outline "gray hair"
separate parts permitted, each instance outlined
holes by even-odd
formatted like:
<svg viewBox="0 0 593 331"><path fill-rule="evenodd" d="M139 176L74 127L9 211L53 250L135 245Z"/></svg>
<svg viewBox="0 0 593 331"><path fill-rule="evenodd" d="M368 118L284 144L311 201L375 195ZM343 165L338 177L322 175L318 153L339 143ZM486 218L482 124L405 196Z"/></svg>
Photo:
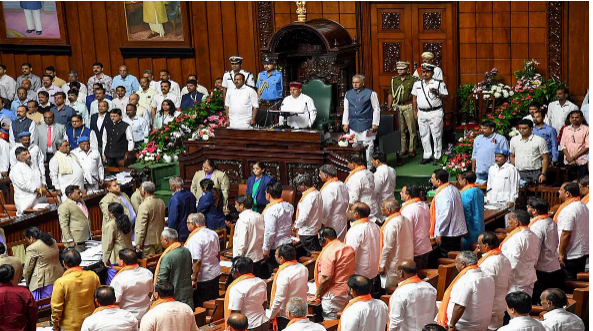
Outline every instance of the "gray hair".
<svg viewBox="0 0 593 331"><path fill-rule="evenodd" d="M68 139L65 139L61 138L57 140L57 146L60 147L64 142L68 142L69 143Z"/></svg>
<svg viewBox="0 0 593 331"><path fill-rule="evenodd" d="M177 176L176 176L169 179L169 183L174 185L178 188L182 188L183 186L183 179L181 177Z"/></svg>
<svg viewBox="0 0 593 331"><path fill-rule="evenodd" d="M153 194L155 193L156 189L156 188L155 184L150 181L146 181L141 184L141 186L142 190L147 193L152 195Z"/></svg>
<svg viewBox="0 0 593 331"><path fill-rule="evenodd" d="M162 237L168 240L173 241L177 241L178 239L178 233L175 229L169 228L165 228L162 232Z"/></svg>
<svg viewBox="0 0 593 331"><path fill-rule="evenodd" d="M308 306L306 301L299 297L293 297L289 299L286 310L294 317L302 317L307 315L308 307Z"/></svg>
<svg viewBox="0 0 593 331"><path fill-rule="evenodd" d="M71 74L78 78L78 72L73 70L72 70L68 72L70 73L68 74Z"/></svg>
<svg viewBox="0 0 593 331"><path fill-rule="evenodd" d="M295 185L303 185L309 187L313 186L312 181L311 175L307 173L302 173L297 175L294 181Z"/></svg>
<svg viewBox="0 0 593 331"><path fill-rule="evenodd" d="M151 70L147 69L146 70L145 69L143 73L145 74L148 74L153 75L153 72Z"/></svg>
<svg viewBox="0 0 593 331"><path fill-rule="evenodd" d="M353 76L353 79L356 78L362 79L360 80L364 83L366 81L366 77L363 75L361 74L357 74Z"/></svg>
<svg viewBox="0 0 593 331"><path fill-rule="evenodd" d="M333 177L337 176L337 170L335 166L330 164L325 164L320 167L319 171Z"/></svg>
<svg viewBox="0 0 593 331"><path fill-rule="evenodd" d="M383 201L383 205L384 204L386 209L391 212L395 212L400 209L400 205L398 201L392 198L390 198Z"/></svg>
<svg viewBox="0 0 593 331"><path fill-rule="evenodd" d="M478 260L477 261L477 257L475 253L471 251L461 251L458 256L458 257L461 262L465 262L468 266L472 265L476 265Z"/></svg>
<svg viewBox="0 0 593 331"><path fill-rule="evenodd" d="M206 223L206 219L203 213L193 213L187 216L187 222L195 224L197 226L204 226Z"/></svg>

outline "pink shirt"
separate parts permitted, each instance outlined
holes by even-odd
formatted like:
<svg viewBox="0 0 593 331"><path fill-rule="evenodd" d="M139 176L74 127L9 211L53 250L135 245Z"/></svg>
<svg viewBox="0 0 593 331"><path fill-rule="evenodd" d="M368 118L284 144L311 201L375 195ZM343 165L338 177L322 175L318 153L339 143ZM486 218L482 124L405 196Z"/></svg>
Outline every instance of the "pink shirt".
<svg viewBox="0 0 593 331"><path fill-rule="evenodd" d="M584 149L589 148L589 130L588 126L582 124L582 125L575 130L572 125L564 127L560 145L564 151L565 149L571 156ZM587 152L576 159L576 165L582 165L587 163ZM565 163L568 164L567 160L565 155Z"/></svg>
<svg viewBox="0 0 593 331"><path fill-rule="evenodd" d="M428 204L422 201L409 204L401 210L401 214L410 220L413 224L414 240L414 256L422 255L431 251L432 250L432 246L430 242L430 210Z"/></svg>
<svg viewBox="0 0 593 331"><path fill-rule="evenodd" d="M329 292L336 296L346 295L348 290L348 284L347 286L348 277L355 273L355 253L352 247L337 240L324 250L322 255L318 259L318 269L320 276L334 276L328 289Z"/></svg>

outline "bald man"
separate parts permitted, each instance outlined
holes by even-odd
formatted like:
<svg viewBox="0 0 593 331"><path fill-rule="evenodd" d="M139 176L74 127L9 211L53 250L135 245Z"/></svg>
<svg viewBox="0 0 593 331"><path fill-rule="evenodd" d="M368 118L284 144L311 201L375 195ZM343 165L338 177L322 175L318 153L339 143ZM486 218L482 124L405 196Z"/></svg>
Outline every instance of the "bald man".
<svg viewBox="0 0 593 331"><path fill-rule="evenodd" d="M399 213L400 207L399 202L392 198L390 198L382 202L381 210L385 220L380 229L380 246L381 250L379 268L379 274L386 275L386 281L385 288L396 286L399 281L399 277L397 268L403 260L414 258L414 246L409 244L405 244L408 239L413 238L413 225L411 221Z"/></svg>
<svg viewBox="0 0 593 331"><path fill-rule="evenodd" d="M247 317L243 314L238 312L233 312L235 313L231 313L226 322L228 327L229 327L230 331L246 331L248 326L248 321Z"/></svg>
<svg viewBox="0 0 593 331"><path fill-rule="evenodd" d="M411 330L419 330L425 325L432 322L437 312L436 300L437 292L435 288L428 283L421 280L417 274L418 269L415 262L411 259L407 259L402 261L397 270L400 282L397 288L391 295L389 305L389 326L388 331Z"/></svg>

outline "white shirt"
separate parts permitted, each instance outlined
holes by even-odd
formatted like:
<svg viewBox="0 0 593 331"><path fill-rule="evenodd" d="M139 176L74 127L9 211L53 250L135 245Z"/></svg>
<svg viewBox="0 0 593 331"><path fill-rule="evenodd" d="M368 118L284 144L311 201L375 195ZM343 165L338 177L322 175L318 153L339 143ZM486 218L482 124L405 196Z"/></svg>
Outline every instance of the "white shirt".
<svg viewBox="0 0 593 331"><path fill-rule="evenodd" d="M77 185L84 193L84 175L82 167L78 160L74 154L64 155L65 158L69 163L72 170L71 173L60 173L58 161L58 153L62 153L58 151L50 161L49 164L50 177L53 185L56 190L62 190L62 202L67 198L65 191L68 186L73 185Z"/></svg>
<svg viewBox="0 0 593 331"><path fill-rule="evenodd" d="M256 91L250 87L244 85L238 89L234 88L227 91L225 101L225 107L229 107L229 119L230 123L229 128L238 129L246 129L250 127L250 122L253 117L253 108L259 108L259 103Z"/></svg>
<svg viewBox="0 0 593 331"><path fill-rule="evenodd" d="M84 102L74 101L76 102L72 103L68 101L67 100L66 105L74 109L76 113L82 116L85 127L90 128L90 117L89 112Z"/></svg>
<svg viewBox="0 0 593 331"><path fill-rule="evenodd" d="M298 297L306 301L307 299L308 283L308 269L300 263L296 263L285 268L277 275L276 284L276 291L274 297L274 301L270 303L270 317L278 316L287 317L287 314L285 310L289 300L294 297Z"/></svg>
<svg viewBox="0 0 593 331"><path fill-rule="evenodd" d="M37 166L29 166L23 162L17 162L12 168L9 176L14 188L14 199L17 210L17 216L21 216L24 210L33 206L37 199L38 189L42 187L42 176Z"/></svg>
<svg viewBox="0 0 593 331"><path fill-rule="evenodd" d="M519 288L529 287L533 285L537 279L535 267L539 257L539 238L530 230L526 228L516 233L507 240L501 248L502 252L510 261L512 269L509 281L509 293L515 291Z"/></svg>
<svg viewBox="0 0 593 331"><path fill-rule="evenodd" d="M221 268L219 263L220 247L220 243L218 235L215 231L207 228L203 228L196 233L185 243L185 247L190 251L193 260L200 260L202 261L200 270L197 277L197 282L203 282L211 280L217 277L221 274Z"/></svg>
<svg viewBox="0 0 593 331"><path fill-rule="evenodd" d="M126 114L126 107L129 102L129 98L126 96L122 97L124 98L115 97L111 100L113 105L113 108L119 108L121 111L122 109L122 114Z"/></svg>
<svg viewBox="0 0 593 331"><path fill-rule="evenodd" d="M28 131L31 135L30 138L30 142L33 146L37 141L36 137L37 133L36 126L37 128L36 122L32 120L30 125ZM13 133L12 122L11 123L9 130L9 142L11 146L14 146L17 142L18 144L18 134L16 140ZM19 121L18 117L15 121Z"/></svg>
<svg viewBox="0 0 593 331"><path fill-rule="evenodd" d="M45 156L41 150L37 145L30 144L28 148L31 159L32 166L37 168L40 174L42 174L42 182L44 185L46 181L45 178L45 166L44 164L45 160ZM12 147L10 151L10 164L12 169L18 162L16 157L15 152L18 147L25 147L19 142Z"/></svg>
<svg viewBox="0 0 593 331"><path fill-rule="evenodd" d="M520 174L513 164L507 162L501 167L494 163L489 169L487 186L486 201L490 203L498 203L515 202L518 197L520 177Z"/></svg>
<svg viewBox="0 0 593 331"><path fill-rule="evenodd" d="M239 311L247 317L248 321L248 329L252 329L258 327L267 321L263 304L267 299L267 294L266 283L261 279L257 277L245 279L236 284L230 289L229 298L228 309Z"/></svg>
<svg viewBox="0 0 593 331"><path fill-rule="evenodd" d="M414 256L417 256L425 254L432 250L432 246L430 240L430 208L426 202L419 201L405 206L406 207L400 210L401 214L410 220L413 225L414 236L413 240L414 246Z"/></svg>
<svg viewBox="0 0 593 331"><path fill-rule="evenodd" d="M308 236L316 236L322 224L322 216L323 204L321 195L318 190L313 190L304 197L298 204L297 211L298 217L295 221L295 228L298 229L298 234Z"/></svg>
<svg viewBox="0 0 593 331"><path fill-rule="evenodd" d="M160 111L162 107L162 104L164 100L169 100L173 102L176 108L179 108L181 103L181 97L177 94L176 94L171 91L165 96L161 93L155 94L152 100L151 107L151 108L155 108L158 111Z"/></svg>
<svg viewBox="0 0 593 331"><path fill-rule="evenodd" d="M198 84L196 88L196 91L202 94L206 97L209 95L208 90L203 86ZM185 96L184 95L189 93L186 85L181 90L181 96Z"/></svg>
<svg viewBox="0 0 593 331"><path fill-rule="evenodd" d="M4 87L4 91L6 92L1 95L0 96L11 101L13 100L15 95L17 91L16 81L11 77L6 74L4 74L0 79L0 86Z"/></svg>
<svg viewBox="0 0 593 331"><path fill-rule="evenodd" d="M289 326L284 329L286 331L326 331L326 328L319 323L316 323L312 322L307 318L296 321Z"/></svg>
<svg viewBox="0 0 593 331"><path fill-rule="evenodd" d="M518 171L537 170L542 169L543 161L542 154L547 154L549 153L546 141L542 137L532 134L525 140L519 135L511 138L510 145L510 153L514 155L514 164Z"/></svg>
<svg viewBox="0 0 593 331"><path fill-rule="evenodd" d="M235 225L233 240L233 257L239 256L243 256L251 258L255 262L262 260L263 256L264 228L264 220L262 215L250 209L246 209L239 214L239 217Z"/></svg>
<svg viewBox="0 0 593 331"><path fill-rule="evenodd" d="M462 330L486 330L489 324L492 315L493 301L495 293L495 286L493 278L477 268L469 270L460 278L456 282L451 290L450 299L447 309L447 317L450 322L455 304L465 307L465 311L459 320L456 325L457 329Z"/></svg>
<svg viewBox="0 0 593 331"><path fill-rule="evenodd" d="M222 85L222 87L227 89L226 93L228 94L230 91L236 89L236 87L234 83L235 74L233 70L229 71L226 71L223 76ZM252 87L255 87L254 77L252 73L242 69L238 72L243 74L245 79L245 85Z"/></svg>
<svg viewBox="0 0 593 331"><path fill-rule="evenodd" d="M541 322L543 325L546 331L585 331L585 326L582 320L578 316L574 314L569 312L562 308L558 308L550 311L543 315L544 320Z"/></svg>
<svg viewBox="0 0 593 331"><path fill-rule="evenodd" d="M177 330L198 331L193 312L190 306L185 303L174 301L162 303L149 310L142 320L139 331L152 331Z"/></svg>
<svg viewBox="0 0 593 331"><path fill-rule="evenodd" d="M374 221L379 214L380 210L375 197L374 177L373 173L366 169L357 172L352 175L345 184L347 185L349 196L349 204L352 204L356 202L360 202L364 203L370 207L370 213L369 220Z"/></svg>
<svg viewBox="0 0 593 331"><path fill-rule="evenodd" d="M98 128L100 129L102 126L103 128L103 124L106 118L109 117L109 113L107 112L103 115L102 115L99 113L97 117L97 123L96 121L97 127Z"/></svg>
<svg viewBox="0 0 593 331"><path fill-rule="evenodd" d="M132 313L139 323L149 309L150 305L150 295L153 291L153 273L145 268L140 267L129 270L126 270L119 273L113 278L110 286L114 287L117 302L119 303L120 308L124 309Z"/></svg>
<svg viewBox="0 0 593 331"><path fill-rule="evenodd" d="M180 87L178 83L170 79L168 80L170 83L170 93L172 93L176 95L180 98L181 98L181 92ZM161 91L160 87L162 82L163 81L159 81L158 83L159 89L158 87L157 91Z"/></svg>
<svg viewBox="0 0 593 331"><path fill-rule="evenodd" d="M353 248L355 252L355 261L356 265L355 269L355 273L366 277L372 279L378 275L378 267L381 255L380 250L380 230L377 224L372 221L368 221L351 227L347 234L345 243Z"/></svg>
<svg viewBox="0 0 593 331"><path fill-rule="evenodd" d="M86 85L82 83L78 82L80 83L79 95L78 93L77 101L83 103L83 105L86 101L86 97L88 96L87 89ZM62 86L62 89L65 94L68 95L68 91L70 90L70 81Z"/></svg>
<svg viewBox="0 0 593 331"><path fill-rule="evenodd" d="M561 106L559 101L555 101L551 102L548 106L547 115L548 122L546 124L551 125L556 131L558 135L561 129L565 124L566 118L571 111L575 110L579 110L578 106L566 99L565 104Z"/></svg>
<svg viewBox="0 0 593 331"><path fill-rule="evenodd" d="M380 262L380 266L385 268L386 275L399 281L399 277L397 274L397 267L401 264L403 260L409 259L413 259L414 255L414 246L409 244L409 239L413 237L413 225L410 220L400 215L392 218L383 228L383 248L381 252Z"/></svg>
<svg viewBox="0 0 593 331"><path fill-rule="evenodd" d="M106 308L85 318L80 331L127 331L136 330L138 326L138 322L134 316L129 312L120 308Z"/></svg>
<svg viewBox="0 0 593 331"><path fill-rule="evenodd" d="M430 110L431 108L436 109L442 108L442 101L439 96L439 95L431 92L430 89L434 88L437 89L440 95L448 95L448 91L444 82L437 80L433 78L427 84L424 80L420 80L415 82L412 88L411 94L416 97L418 110Z"/></svg>
<svg viewBox="0 0 593 331"><path fill-rule="evenodd" d="M453 237L463 235L467 233L467 229L460 192L455 186L451 184L444 188L435 197L436 220L435 225L435 236L440 236Z"/></svg>
<svg viewBox="0 0 593 331"><path fill-rule="evenodd" d="M346 234L347 220L347 212L349 204L349 195L347 186L342 181L337 181L329 184L320 192L322 199L322 213L323 225L334 228L340 241L343 241Z"/></svg>
<svg viewBox="0 0 593 331"><path fill-rule="evenodd" d="M265 223L265 229L263 245L263 250L266 251L276 248L284 244L291 244L292 242L291 236L292 218L294 212L294 208L289 202L282 202L269 207L268 207L263 215Z"/></svg>
<svg viewBox="0 0 593 331"><path fill-rule="evenodd" d="M441 68L435 66L434 68L433 79L443 80L443 73L441 69ZM420 75L416 69L413 74L413 76L417 78L421 78Z"/></svg>
<svg viewBox="0 0 593 331"><path fill-rule="evenodd" d="M571 231L572 233L570 240L566 249L566 259L574 259L579 258L589 253L589 209L580 201L576 201L565 206L559 214L557 220L558 232L558 236L561 237L562 231Z"/></svg>
<svg viewBox="0 0 593 331"><path fill-rule="evenodd" d="M145 118L137 115L132 119L128 117L125 118L124 121L129 124L132 129L132 133L134 142L148 142L148 136L150 132L149 128L150 126L148 122L147 122Z"/></svg>
<svg viewBox="0 0 593 331"><path fill-rule="evenodd" d="M134 148L134 140L131 126L128 125L125 132L126 139L128 143L128 151L132 151ZM104 155L106 153L105 152L107 144L107 133L108 129L103 131L102 144L102 149Z"/></svg>
<svg viewBox="0 0 593 331"><path fill-rule="evenodd" d="M10 144L6 141L4 139L0 139L0 173L2 172L8 172L10 165ZM2 175L0 174L0 178L2 178Z"/></svg>
<svg viewBox="0 0 593 331"><path fill-rule="evenodd" d="M560 269L558 250L559 243L559 239L557 225L552 218L549 217L544 219L539 220L529 227L532 232L539 238L540 242L539 250L540 254L536 266L536 270L547 272L552 272Z"/></svg>
<svg viewBox="0 0 593 331"><path fill-rule="evenodd" d="M394 192L396 184L396 171L391 167L386 164L381 164L376 168L376 172L374 174L375 194L379 204L386 200L390 198L394 198Z"/></svg>
<svg viewBox="0 0 593 331"><path fill-rule="evenodd" d="M495 292L493 308L493 312L498 313L506 311L506 302L505 297L508 291L509 281L512 269L510 261L502 254L498 254L487 257L479 266L480 268L486 275L493 277L495 285Z"/></svg>
<svg viewBox="0 0 593 331"><path fill-rule="evenodd" d="M95 100L91 102L90 109L89 118L94 114L99 113L98 108L98 106L99 100ZM114 108L114 105L112 101L105 98L101 101L105 101L108 103L108 107L107 114ZM122 111L122 114L125 113L125 107Z"/></svg>
<svg viewBox="0 0 593 331"><path fill-rule="evenodd" d="M539 321L535 319L530 316L518 316L510 320L509 324L498 329L498 331L545 331L543 324Z"/></svg>
<svg viewBox="0 0 593 331"><path fill-rule="evenodd" d="M373 114L372 125L379 126L381 113L380 108L380 102L379 104L377 93L373 91L370 96L371 106L373 109ZM342 125L349 125L349 102L345 96L344 99L344 109L342 117Z"/></svg>
<svg viewBox="0 0 593 331"><path fill-rule="evenodd" d="M367 301L359 301L351 305L341 317L341 331L384 331L386 328L388 320L388 311L387 306L382 300L372 299Z"/></svg>
<svg viewBox="0 0 593 331"><path fill-rule="evenodd" d="M151 80L149 83L149 89L151 89L158 93L162 92L161 91L160 86L160 79L159 81Z"/></svg>
<svg viewBox="0 0 593 331"><path fill-rule="evenodd" d="M429 283L423 281L416 283L409 283L403 286L398 286L391 296L389 303L389 317L390 321L388 331L397 331L420 330L427 324L432 323L437 313L437 308L436 304L437 298L437 290Z"/></svg>
<svg viewBox="0 0 593 331"><path fill-rule="evenodd" d="M308 96L302 93L296 98L291 95L287 96L283 101L280 110L294 113L298 113L299 115L287 117L287 121L288 125L293 128L302 128L311 127L315 121L317 113L313 100ZM280 123L284 123L284 117L280 116Z"/></svg>

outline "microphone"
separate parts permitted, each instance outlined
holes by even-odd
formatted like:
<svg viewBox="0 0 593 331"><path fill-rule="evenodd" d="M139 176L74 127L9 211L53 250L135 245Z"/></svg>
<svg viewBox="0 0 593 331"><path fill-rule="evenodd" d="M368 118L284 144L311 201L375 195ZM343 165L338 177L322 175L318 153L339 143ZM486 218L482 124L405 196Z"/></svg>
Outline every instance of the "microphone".
<svg viewBox="0 0 593 331"><path fill-rule="evenodd" d="M50 195L51 197L55 199L55 201L58 201L58 199L56 195L52 194L52 190L47 189L47 191ZM58 202L54 202L54 203L57 209L59 206ZM53 191L55 191L54 189Z"/></svg>

